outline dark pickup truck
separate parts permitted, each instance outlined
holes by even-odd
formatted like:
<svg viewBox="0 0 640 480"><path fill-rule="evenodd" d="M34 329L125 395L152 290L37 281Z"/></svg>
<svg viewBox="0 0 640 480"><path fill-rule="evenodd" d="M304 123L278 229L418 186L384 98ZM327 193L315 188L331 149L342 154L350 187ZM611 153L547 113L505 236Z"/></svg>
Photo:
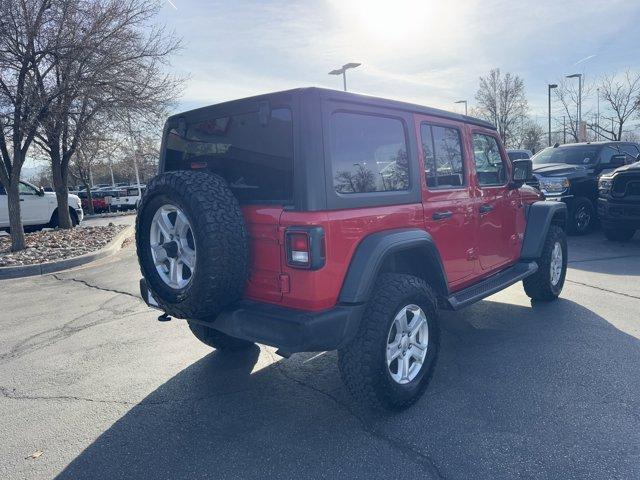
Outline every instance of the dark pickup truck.
<svg viewBox="0 0 640 480"><path fill-rule="evenodd" d="M616 240L623 241L631 239L640 226L640 161L620 168L609 174L601 176L599 183L598 214L606 237L610 240Z"/></svg>
<svg viewBox="0 0 640 480"><path fill-rule="evenodd" d="M601 175L606 174L623 165L635 162L640 152L638 144L630 142L607 141L558 145L544 149L533 157L534 186L538 187L548 200L564 202L568 208L567 233L575 235L587 234L593 227L597 218L598 180Z"/></svg>

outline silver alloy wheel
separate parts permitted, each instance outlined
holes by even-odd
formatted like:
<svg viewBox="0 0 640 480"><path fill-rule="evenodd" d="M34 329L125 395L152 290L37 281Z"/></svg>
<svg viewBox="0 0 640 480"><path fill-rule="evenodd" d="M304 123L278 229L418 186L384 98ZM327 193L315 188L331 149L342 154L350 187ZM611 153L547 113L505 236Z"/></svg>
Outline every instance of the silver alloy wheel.
<svg viewBox="0 0 640 480"><path fill-rule="evenodd" d="M156 211L151 223L150 234L150 245L153 262L160 277L166 285L174 289L182 289L187 286L195 274L196 262L196 245L191 225L185 213L177 206L170 204L165 204Z"/></svg>
<svg viewBox="0 0 640 480"><path fill-rule="evenodd" d="M556 286L560 280L562 274L563 262L563 255L562 248L559 242L555 242L551 255L550 268L550 276L552 285Z"/></svg>
<svg viewBox="0 0 640 480"><path fill-rule="evenodd" d="M386 362L389 373L394 381L400 384L407 384L415 378L422 368L426 357L429 341L429 330L426 315L419 306L412 304L402 307L395 317L389 330L386 349Z"/></svg>

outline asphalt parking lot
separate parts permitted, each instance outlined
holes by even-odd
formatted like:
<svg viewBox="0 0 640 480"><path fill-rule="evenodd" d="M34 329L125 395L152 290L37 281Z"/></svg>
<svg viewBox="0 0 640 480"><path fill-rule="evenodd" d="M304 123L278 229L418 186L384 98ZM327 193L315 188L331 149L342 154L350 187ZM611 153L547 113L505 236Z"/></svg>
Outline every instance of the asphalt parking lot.
<svg viewBox="0 0 640 480"><path fill-rule="evenodd" d="M353 403L340 381L334 353L300 354L284 360L264 345L241 353L221 354L197 342L183 321L160 322L137 296L139 273L132 245L116 256L73 271L0 283L0 478L59 479L204 478L388 478L505 479L640 478L640 236L626 244L610 243L599 232L570 240L570 269L562 298L554 303L532 305L518 284L461 312L443 312L441 357L427 394L412 408L398 415L371 414Z"/></svg>

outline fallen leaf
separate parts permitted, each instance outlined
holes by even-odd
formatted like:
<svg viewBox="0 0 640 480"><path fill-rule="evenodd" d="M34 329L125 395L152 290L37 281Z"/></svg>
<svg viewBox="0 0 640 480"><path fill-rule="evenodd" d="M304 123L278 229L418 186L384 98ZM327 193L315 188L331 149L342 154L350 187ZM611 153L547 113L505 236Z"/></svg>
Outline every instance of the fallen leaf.
<svg viewBox="0 0 640 480"><path fill-rule="evenodd" d="M36 459L41 456L44 452L41 450L36 450L36 451L27 457L25 458L28 459Z"/></svg>

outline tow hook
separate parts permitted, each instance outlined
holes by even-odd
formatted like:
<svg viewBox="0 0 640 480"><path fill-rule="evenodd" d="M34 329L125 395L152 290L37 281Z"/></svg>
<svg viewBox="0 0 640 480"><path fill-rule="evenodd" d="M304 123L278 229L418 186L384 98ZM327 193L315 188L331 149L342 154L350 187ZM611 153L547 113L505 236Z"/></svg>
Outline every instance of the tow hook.
<svg viewBox="0 0 640 480"><path fill-rule="evenodd" d="M171 320L171 317L165 312L164 312L159 316L158 316L157 320L161 322L166 322Z"/></svg>

